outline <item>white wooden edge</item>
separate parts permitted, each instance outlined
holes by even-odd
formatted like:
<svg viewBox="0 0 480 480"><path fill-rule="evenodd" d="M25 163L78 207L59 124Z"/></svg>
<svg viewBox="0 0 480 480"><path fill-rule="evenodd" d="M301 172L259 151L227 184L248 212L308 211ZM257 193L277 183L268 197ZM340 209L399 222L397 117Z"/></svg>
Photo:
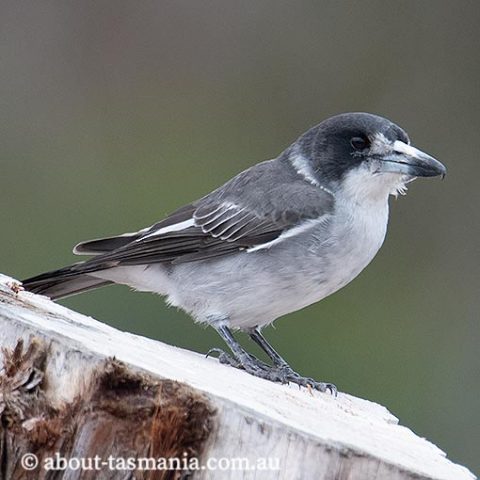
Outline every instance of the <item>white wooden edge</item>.
<svg viewBox="0 0 480 480"><path fill-rule="evenodd" d="M338 397L288 386L276 385L220 364L214 359L146 338L117 330L96 320L70 310L43 297L23 291L14 294L10 286L14 279L0 274L0 346L13 346L20 337L27 339L31 334L51 340L57 354L49 365L49 387L64 400L72 400L96 359L113 356L134 368L149 372L155 376L184 382L207 395L219 411L219 429L209 446L208 455L229 455L253 457L260 455L281 456L282 472L261 475L266 479L322 478L342 466L328 465L328 452L333 450L355 455L363 461L363 466L346 478L358 479L383 478L422 478L444 480L470 480L476 477L464 467L453 463L447 459L444 452L425 439L417 436L408 428L398 425L398 420L384 406L340 392ZM65 362L68 363L69 375L61 375ZM226 478L212 474L195 478ZM253 478L239 475L228 478ZM252 420L257 432L253 431Z"/></svg>

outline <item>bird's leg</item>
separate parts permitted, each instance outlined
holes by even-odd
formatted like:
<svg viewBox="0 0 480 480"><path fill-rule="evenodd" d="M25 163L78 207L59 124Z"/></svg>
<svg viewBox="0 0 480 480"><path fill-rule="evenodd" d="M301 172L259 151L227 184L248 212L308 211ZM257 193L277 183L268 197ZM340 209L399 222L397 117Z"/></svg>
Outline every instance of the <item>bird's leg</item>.
<svg viewBox="0 0 480 480"><path fill-rule="evenodd" d="M214 326L215 329L226 343L233 354L233 356L228 354L222 350L217 348L212 349L206 354L208 356L213 353L217 353L220 363L230 365L236 368L244 369L254 375L261 370L265 371L271 368L271 367L247 352L242 347L235 339L232 333L228 327L224 325Z"/></svg>
<svg viewBox="0 0 480 480"><path fill-rule="evenodd" d="M274 349L263 336L258 328L255 328L249 334L251 339L260 346L260 347L268 356L272 361L275 368L271 370L276 370L280 381L284 383L292 382L300 386L309 386L318 390L324 392L328 389L336 396L337 390L336 386L330 383L319 382L307 377L303 377L293 370L289 365Z"/></svg>
<svg viewBox="0 0 480 480"><path fill-rule="evenodd" d="M288 364L276 351L268 342L263 336L258 328L256 328L249 332L250 338L263 350L272 361L274 366L282 368L282 367L286 367L290 368Z"/></svg>
<svg viewBox="0 0 480 480"><path fill-rule="evenodd" d="M333 384L327 383L317 382L311 378L303 377L296 373L278 353L271 347L258 330L253 330L250 334L252 338L264 350L274 363L273 367L266 364L244 350L242 346L236 341L231 331L225 324L213 326L222 338L227 344L233 355L229 355L220 349L213 349L208 352L207 356L212 353L218 353L220 363L227 364L238 368L243 369L252 375L257 377L280 383L294 383L300 386L311 387L323 392L329 390L336 395L337 390Z"/></svg>

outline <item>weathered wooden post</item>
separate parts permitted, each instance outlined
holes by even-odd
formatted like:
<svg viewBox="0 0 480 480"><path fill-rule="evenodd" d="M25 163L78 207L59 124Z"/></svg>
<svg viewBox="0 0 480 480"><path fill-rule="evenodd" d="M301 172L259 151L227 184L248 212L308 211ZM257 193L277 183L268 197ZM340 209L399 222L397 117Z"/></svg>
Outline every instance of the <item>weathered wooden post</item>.
<svg viewBox="0 0 480 480"><path fill-rule="evenodd" d="M0 340L3 368L0 372L0 479L172 479L189 477L195 479L309 479L341 479L360 480L393 479L471 480L474 476L465 468L449 461L441 450L403 426L382 406L341 393L335 399L329 395L263 381L198 354L117 330L35 295L16 289L12 279L0 275Z"/></svg>

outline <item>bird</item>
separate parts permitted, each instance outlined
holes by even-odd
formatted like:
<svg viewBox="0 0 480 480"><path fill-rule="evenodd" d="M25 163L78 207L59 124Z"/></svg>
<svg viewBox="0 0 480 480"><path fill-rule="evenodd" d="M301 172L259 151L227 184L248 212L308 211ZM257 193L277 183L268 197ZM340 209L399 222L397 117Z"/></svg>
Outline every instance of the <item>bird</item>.
<svg viewBox="0 0 480 480"><path fill-rule="evenodd" d="M297 373L289 364L265 339L261 330L278 318L317 302L334 293L353 280L374 258L385 238L389 214L389 196L406 193L407 184L419 177L446 176L446 167L436 159L413 146L406 132L388 119L371 113L354 112L335 115L310 128L274 159L261 162L243 171L212 192L180 208L154 225L132 233L81 242L74 247L74 254L91 256L87 260L23 280L22 285L26 290L47 296L54 300L112 284L124 284L136 290L153 292L165 297L167 304L183 309L196 322L212 326L225 342L229 351L213 348L208 354L217 355L220 363L241 369L254 376L282 384L291 383L336 395L337 389L333 383L314 380ZM235 331L244 331L266 354L270 361L264 362L245 350L234 337Z"/></svg>

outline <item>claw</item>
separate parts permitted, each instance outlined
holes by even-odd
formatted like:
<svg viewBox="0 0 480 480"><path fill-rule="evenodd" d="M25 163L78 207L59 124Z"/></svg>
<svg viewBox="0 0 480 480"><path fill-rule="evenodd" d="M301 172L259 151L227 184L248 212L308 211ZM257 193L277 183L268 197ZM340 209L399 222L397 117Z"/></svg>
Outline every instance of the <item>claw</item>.
<svg viewBox="0 0 480 480"><path fill-rule="evenodd" d="M240 362L222 350L218 348L212 348L207 352L206 357L207 359L211 354L216 353L218 354L218 359L219 363L232 366L236 368L242 368Z"/></svg>
<svg viewBox="0 0 480 480"><path fill-rule="evenodd" d="M309 389L314 389L319 391L323 393L329 390L336 398L337 394L337 389L335 385L328 383L318 382L311 378L307 377L303 377L296 372L290 367L288 365L284 365L279 369L277 371L277 376L276 381L283 383L296 383L299 387L304 387Z"/></svg>
<svg viewBox="0 0 480 480"><path fill-rule="evenodd" d="M329 390L331 394L335 397L337 397L337 392L338 394L337 387L333 384L329 383L317 382L311 379L307 378L304 386L312 388L324 393L328 390Z"/></svg>
<svg viewBox="0 0 480 480"><path fill-rule="evenodd" d="M326 388L326 389L330 390L330 393L336 398L338 394L338 392L337 388L334 384L329 383L325 384Z"/></svg>
<svg viewBox="0 0 480 480"><path fill-rule="evenodd" d="M206 353L205 358L207 358L213 354L214 353L218 353L220 356L222 353L226 353L224 351L218 348L212 348Z"/></svg>

